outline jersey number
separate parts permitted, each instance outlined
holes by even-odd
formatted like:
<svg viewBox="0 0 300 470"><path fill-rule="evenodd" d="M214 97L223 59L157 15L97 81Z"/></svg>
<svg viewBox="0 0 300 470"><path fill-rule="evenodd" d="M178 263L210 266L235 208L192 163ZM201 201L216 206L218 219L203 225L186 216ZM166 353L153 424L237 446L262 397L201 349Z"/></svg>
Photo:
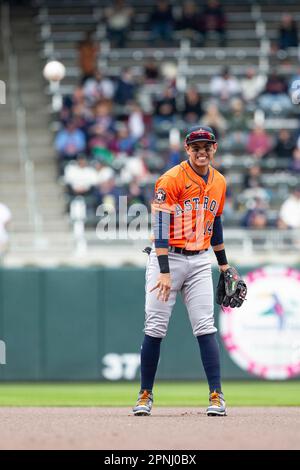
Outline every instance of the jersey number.
<svg viewBox="0 0 300 470"><path fill-rule="evenodd" d="M204 235L206 235L208 233L210 235L212 234L213 228L213 222L210 221L206 222L206 223L204 231Z"/></svg>

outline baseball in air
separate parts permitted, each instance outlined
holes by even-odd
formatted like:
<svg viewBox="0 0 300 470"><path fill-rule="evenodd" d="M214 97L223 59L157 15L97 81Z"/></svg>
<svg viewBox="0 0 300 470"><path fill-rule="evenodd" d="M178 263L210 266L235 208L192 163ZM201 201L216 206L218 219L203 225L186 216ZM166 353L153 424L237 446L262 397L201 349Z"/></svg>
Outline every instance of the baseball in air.
<svg viewBox="0 0 300 470"><path fill-rule="evenodd" d="M45 66L43 70L43 74L44 78L50 81L60 81L64 78L66 70L64 65L61 62L57 61L49 61Z"/></svg>

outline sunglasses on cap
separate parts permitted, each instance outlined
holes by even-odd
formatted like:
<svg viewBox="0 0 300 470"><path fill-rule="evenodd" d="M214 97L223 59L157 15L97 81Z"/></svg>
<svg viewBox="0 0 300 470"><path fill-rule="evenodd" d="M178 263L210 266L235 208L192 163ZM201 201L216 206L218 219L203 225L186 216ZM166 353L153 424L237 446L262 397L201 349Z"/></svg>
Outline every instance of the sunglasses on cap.
<svg viewBox="0 0 300 470"><path fill-rule="evenodd" d="M201 130L193 131L186 136L185 141L186 145L199 141L205 141L209 142L216 143L215 135L213 133L206 130L200 129Z"/></svg>

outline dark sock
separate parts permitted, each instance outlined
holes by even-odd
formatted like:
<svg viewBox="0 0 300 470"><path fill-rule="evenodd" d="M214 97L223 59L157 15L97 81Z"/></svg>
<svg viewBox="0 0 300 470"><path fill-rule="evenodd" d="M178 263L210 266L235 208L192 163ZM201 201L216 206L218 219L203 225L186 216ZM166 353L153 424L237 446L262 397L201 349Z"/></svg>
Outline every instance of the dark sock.
<svg viewBox="0 0 300 470"><path fill-rule="evenodd" d="M219 347L216 337L216 333L199 336L197 338L199 344L202 362L206 374L210 392L216 391L221 392L220 360Z"/></svg>
<svg viewBox="0 0 300 470"><path fill-rule="evenodd" d="M157 338L145 335L143 343L141 349L141 390L145 390L152 391L160 354L160 345L162 338Z"/></svg>

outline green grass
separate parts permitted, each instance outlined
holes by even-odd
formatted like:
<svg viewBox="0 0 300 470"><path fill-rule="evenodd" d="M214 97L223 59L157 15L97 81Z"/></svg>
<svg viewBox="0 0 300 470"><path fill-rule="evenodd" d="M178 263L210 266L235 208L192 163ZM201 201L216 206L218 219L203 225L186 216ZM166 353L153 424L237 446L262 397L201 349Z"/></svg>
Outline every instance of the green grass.
<svg viewBox="0 0 300 470"><path fill-rule="evenodd" d="M131 407L136 400L139 383L125 383L37 383L28 383L22 384L0 383L0 406L122 406ZM224 382L223 389L229 406L300 406L300 381L290 381L286 382ZM208 393L206 382L158 382L154 388L156 406L206 406Z"/></svg>

